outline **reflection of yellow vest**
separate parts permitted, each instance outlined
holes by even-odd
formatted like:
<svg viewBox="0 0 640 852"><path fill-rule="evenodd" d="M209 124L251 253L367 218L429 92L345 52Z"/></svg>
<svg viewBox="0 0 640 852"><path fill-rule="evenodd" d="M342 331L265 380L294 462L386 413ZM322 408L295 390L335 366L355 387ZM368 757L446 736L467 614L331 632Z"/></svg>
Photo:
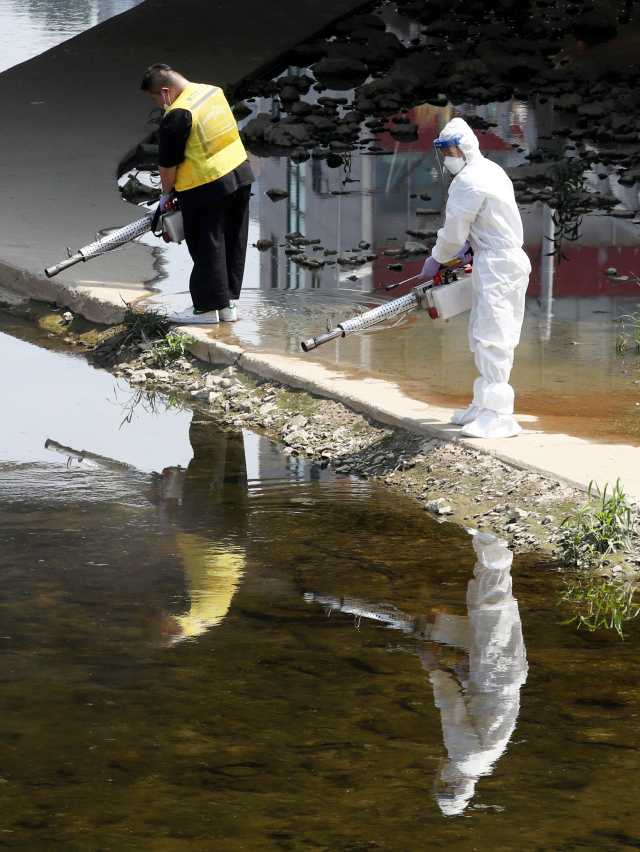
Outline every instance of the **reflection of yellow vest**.
<svg viewBox="0 0 640 852"><path fill-rule="evenodd" d="M192 638L200 635L223 620L230 606L232 598L240 584L245 564L245 559L242 550L228 545L224 547L219 543L215 544L199 535L182 532L177 532L176 537L176 545L183 562L187 587L191 600L190 611L176 619L183 631L183 638Z"/></svg>
<svg viewBox="0 0 640 852"><path fill-rule="evenodd" d="M178 192L190 189L213 181L229 173L248 158L240 138L236 122L222 89L206 85L190 83L166 112L176 108L189 110L192 115L192 128L185 150L185 159L177 168L175 188Z"/></svg>

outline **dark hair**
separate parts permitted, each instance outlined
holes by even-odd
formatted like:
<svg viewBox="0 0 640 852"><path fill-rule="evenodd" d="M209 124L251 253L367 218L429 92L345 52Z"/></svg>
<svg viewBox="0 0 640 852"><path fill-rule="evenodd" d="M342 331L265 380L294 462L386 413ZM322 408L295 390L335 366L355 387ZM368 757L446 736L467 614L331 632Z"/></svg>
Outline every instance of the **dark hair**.
<svg viewBox="0 0 640 852"><path fill-rule="evenodd" d="M176 84L181 75L166 64L158 63L152 65L145 71L141 86L142 90L154 94L159 94L162 88Z"/></svg>

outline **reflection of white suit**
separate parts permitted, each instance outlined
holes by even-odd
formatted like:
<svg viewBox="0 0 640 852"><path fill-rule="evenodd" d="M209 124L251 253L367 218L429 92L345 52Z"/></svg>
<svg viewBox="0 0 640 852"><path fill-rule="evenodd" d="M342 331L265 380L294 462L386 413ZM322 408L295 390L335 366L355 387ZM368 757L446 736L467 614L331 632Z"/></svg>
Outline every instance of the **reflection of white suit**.
<svg viewBox="0 0 640 852"><path fill-rule="evenodd" d="M472 796L478 777L490 773L493 765L505 750L515 727L519 710L520 688L526 679L527 665L517 600L513 597L510 571L513 555L507 548L507 542L489 534L477 533L473 540L478 559L474 569L474 577L469 583L467 595L469 626L469 679L465 692L449 673L438 670L431 673L435 703L440 710L445 744L449 758L440 769L436 795L439 806L445 815L461 814Z"/></svg>

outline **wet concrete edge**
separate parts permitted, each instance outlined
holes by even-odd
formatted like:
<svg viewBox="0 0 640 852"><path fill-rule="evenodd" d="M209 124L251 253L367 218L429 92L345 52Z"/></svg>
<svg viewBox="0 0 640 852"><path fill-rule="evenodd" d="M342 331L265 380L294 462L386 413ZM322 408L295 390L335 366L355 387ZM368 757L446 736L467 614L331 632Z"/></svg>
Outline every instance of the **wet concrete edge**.
<svg viewBox="0 0 640 852"><path fill-rule="evenodd" d="M363 389L367 387L366 381L345 378L315 362L304 363L289 357L249 352L239 346L210 339L201 328L190 327L187 332L198 341L186 347L200 360L214 364L234 365L263 378L279 382L315 395L335 400L381 423L440 440L471 447L479 453L496 459L514 468L556 479L568 486L587 493L588 484L568 477L557 470L536 465L503 451L488 447L481 442L456 437L447 429L425 423L424 419L440 415L446 417L450 411L416 401L404 396L392 383L381 380L371 380L370 386L376 396L385 393L393 396L392 402L413 407L422 417L399 414L395 408L373 401ZM456 432L458 427L450 426Z"/></svg>

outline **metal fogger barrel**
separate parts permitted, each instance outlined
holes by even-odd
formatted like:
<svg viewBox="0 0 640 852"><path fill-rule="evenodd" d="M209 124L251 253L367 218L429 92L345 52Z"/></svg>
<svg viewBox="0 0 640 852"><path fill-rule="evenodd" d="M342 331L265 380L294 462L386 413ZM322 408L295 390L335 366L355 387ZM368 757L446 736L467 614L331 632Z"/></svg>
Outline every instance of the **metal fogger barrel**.
<svg viewBox="0 0 640 852"><path fill-rule="evenodd" d="M336 329L332 329L321 335L301 343L303 351L308 352L328 341L367 329L384 321L389 320L416 307L420 303L421 299L412 289L411 293L356 316L339 324Z"/></svg>
<svg viewBox="0 0 640 852"><path fill-rule="evenodd" d="M458 257L444 264L444 276L441 271L435 278L414 286L408 294L342 322L334 329L328 320L326 332L314 338L300 342L304 352L308 352L331 340L365 330L412 310L420 306L427 310L431 318L446 321L452 316L470 309L472 304L472 292L470 275L471 265L464 266L464 278L458 278L458 273L451 267L455 264L462 266ZM403 284L421 276L418 275L399 283Z"/></svg>
<svg viewBox="0 0 640 852"><path fill-rule="evenodd" d="M151 230L153 213L149 213L149 215L128 225L113 231L90 244L79 249L74 255L68 247L69 257L59 263L45 269L45 273L48 278L52 278L60 272L74 265L118 248L139 237Z"/></svg>

